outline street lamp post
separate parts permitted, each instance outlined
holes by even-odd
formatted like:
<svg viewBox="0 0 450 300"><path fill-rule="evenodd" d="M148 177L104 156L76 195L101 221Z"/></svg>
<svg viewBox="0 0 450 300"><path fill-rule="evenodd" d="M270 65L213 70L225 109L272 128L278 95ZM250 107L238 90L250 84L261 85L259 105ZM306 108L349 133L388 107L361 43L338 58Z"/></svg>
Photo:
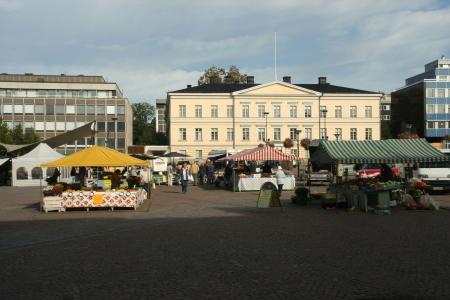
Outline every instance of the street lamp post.
<svg viewBox="0 0 450 300"><path fill-rule="evenodd" d="M302 130L296 129L295 130L297 141L297 156L299 156L300 137L300 132L301 134ZM300 177L300 160L297 160L298 177L299 180Z"/></svg>
<svg viewBox="0 0 450 300"><path fill-rule="evenodd" d="M112 119L114 122L114 137L113 142L114 140L114 145L113 149L116 149L117 137L117 122L118 118L116 117L112 117Z"/></svg>
<svg viewBox="0 0 450 300"><path fill-rule="evenodd" d="M340 134L338 133L333 134L335 135L337 141L338 139L339 141Z"/></svg>
<svg viewBox="0 0 450 300"><path fill-rule="evenodd" d="M268 118L269 112L264 112L265 120L265 137L264 137L265 139L266 145L268 141Z"/></svg>

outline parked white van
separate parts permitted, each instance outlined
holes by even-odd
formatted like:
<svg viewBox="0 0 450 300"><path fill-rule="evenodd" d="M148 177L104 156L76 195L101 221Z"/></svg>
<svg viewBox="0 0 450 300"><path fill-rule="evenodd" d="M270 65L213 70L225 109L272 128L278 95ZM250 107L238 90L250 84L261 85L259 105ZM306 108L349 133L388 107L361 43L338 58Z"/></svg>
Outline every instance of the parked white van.
<svg viewBox="0 0 450 300"><path fill-rule="evenodd" d="M423 163L419 164L418 173L418 177L426 183L432 187L432 190L440 190L444 191L445 190L450 191L450 162L434 162L432 163Z"/></svg>

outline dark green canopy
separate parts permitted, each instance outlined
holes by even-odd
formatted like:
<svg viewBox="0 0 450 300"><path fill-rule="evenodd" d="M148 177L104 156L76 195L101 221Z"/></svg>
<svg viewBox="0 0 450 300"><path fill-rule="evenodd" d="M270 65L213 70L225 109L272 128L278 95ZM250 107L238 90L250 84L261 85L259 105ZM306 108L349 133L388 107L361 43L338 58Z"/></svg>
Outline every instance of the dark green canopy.
<svg viewBox="0 0 450 300"><path fill-rule="evenodd" d="M387 140L372 141L370 140L364 141L328 141L324 140L320 142L317 150L312 154L311 159L312 162L320 165L338 163L412 163L435 162L448 161L448 158L437 149L432 146L424 139L391 139Z"/></svg>

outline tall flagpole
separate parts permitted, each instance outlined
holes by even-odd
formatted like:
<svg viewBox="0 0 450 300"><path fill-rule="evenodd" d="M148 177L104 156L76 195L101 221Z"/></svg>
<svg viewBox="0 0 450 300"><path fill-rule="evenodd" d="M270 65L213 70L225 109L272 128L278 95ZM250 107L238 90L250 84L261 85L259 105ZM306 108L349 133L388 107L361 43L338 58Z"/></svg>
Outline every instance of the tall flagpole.
<svg viewBox="0 0 450 300"><path fill-rule="evenodd" d="M277 34L275 31L274 36L274 72L275 82L277 79Z"/></svg>

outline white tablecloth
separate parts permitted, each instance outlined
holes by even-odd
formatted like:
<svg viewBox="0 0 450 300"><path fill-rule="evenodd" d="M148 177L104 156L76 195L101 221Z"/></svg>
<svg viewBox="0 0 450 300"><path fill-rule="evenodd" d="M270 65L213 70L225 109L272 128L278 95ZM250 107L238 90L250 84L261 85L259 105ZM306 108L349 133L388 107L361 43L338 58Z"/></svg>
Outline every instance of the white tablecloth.
<svg viewBox="0 0 450 300"><path fill-rule="evenodd" d="M262 185L266 182L271 182L276 186L277 186L277 182L276 178L238 178L238 191L259 191ZM283 190L293 190L295 187L295 177L293 176L287 176L287 177L283 179Z"/></svg>

